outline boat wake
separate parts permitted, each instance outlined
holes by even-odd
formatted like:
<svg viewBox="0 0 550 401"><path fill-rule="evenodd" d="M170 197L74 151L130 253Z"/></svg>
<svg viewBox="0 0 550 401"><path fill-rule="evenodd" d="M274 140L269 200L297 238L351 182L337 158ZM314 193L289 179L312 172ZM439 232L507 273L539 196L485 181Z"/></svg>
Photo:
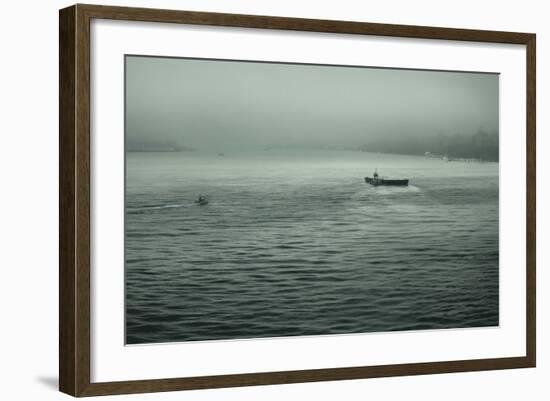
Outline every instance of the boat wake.
<svg viewBox="0 0 550 401"><path fill-rule="evenodd" d="M406 186L382 186L372 187L369 189L369 193L383 196L386 195L393 195L401 193L421 192L420 188L413 185Z"/></svg>
<svg viewBox="0 0 550 401"><path fill-rule="evenodd" d="M129 214L138 214L145 213L149 211L154 211L158 210L169 209L178 208L186 206L185 204L169 204L167 205L149 206L137 208L132 208L127 210L128 215Z"/></svg>

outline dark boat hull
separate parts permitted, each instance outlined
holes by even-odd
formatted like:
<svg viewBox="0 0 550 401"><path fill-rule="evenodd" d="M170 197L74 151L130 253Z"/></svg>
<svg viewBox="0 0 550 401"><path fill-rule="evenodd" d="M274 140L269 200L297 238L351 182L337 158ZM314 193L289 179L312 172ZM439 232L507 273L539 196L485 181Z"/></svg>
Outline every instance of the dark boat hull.
<svg viewBox="0 0 550 401"><path fill-rule="evenodd" d="M365 182L375 186L408 186L410 180L406 179L376 179L376 180L370 177L365 177Z"/></svg>

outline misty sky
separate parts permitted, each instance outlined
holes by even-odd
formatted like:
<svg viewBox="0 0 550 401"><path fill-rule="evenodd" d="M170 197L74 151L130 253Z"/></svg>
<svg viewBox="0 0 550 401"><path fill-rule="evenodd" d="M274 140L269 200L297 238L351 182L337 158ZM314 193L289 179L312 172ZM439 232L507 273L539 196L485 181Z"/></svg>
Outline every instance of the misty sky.
<svg viewBox="0 0 550 401"><path fill-rule="evenodd" d="M249 148L261 148L269 146L361 146L374 138L394 136L431 136L439 134L452 135L456 134L471 135L481 129L490 132L498 133L498 74L459 73L365 68L201 60L126 56L126 133L128 139L175 140L180 145L202 149Z"/></svg>

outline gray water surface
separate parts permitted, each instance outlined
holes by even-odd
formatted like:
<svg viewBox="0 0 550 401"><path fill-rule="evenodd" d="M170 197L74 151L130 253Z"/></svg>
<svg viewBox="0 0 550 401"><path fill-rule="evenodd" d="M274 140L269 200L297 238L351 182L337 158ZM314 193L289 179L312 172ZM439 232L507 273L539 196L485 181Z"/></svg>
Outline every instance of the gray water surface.
<svg viewBox="0 0 550 401"><path fill-rule="evenodd" d="M126 338L127 344L205 340L495 326L499 324L498 248L498 163L447 162L422 157L376 154L362 152L313 150L303 151L272 150L243 153L225 152L223 157L214 152L128 153L126 164ZM382 176L411 179L409 187L371 187L362 178L373 173L376 167ZM204 207L193 203L200 193L209 196L210 203Z"/></svg>

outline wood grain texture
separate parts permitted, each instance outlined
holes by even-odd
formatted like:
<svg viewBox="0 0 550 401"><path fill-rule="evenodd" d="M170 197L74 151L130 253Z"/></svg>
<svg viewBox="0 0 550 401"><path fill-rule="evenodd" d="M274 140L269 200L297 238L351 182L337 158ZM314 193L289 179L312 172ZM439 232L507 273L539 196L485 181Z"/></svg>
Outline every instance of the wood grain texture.
<svg viewBox="0 0 550 401"><path fill-rule="evenodd" d="M90 170L89 166L90 154L89 134L90 130L89 111L89 18L79 10L78 5L60 10L59 16L60 36L60 105L59 109L60 139L60 211L60 266L59 307L60 311L59 366L59 390L71 395L79 395L90 383Z"/></svg>
<svg viewBox="0 0 550 401"><path fill-rule="evenodd" d="M77 319L76 323L77 345L76 360L77 368L76 383L77 393L81 393L90 383L90 275L90 138L90 29L89 17L81 12L77 5L76 22L76 114L76 188L75 192L76 198L76 267L77 271L76 280L77 296L76 303Z"/></svg>
<svg viewBox="0 0 550 401"><path fill-rule="evenodd" d="M60 290L59 297L59 387L62 392L75 396L84 396L181 390L337 380L534 367L536 363L536 270L535 263L536 239L535 226L536 210L535 165L536 127L536 38L534 34L354 22L165 10L87 5L78 5L60 10L59 20L60 70L59 134L60 166L59 221ZM240 374L183 378L94 383L90 381L91 356L90 351L90 118L90 22L91 18L269 29L449 40L520 44L526 46L527 86L527 244L526 277L527 281L526 318L526 355L521 357L391 365Z"/></svg>
<svg viewBox="0 0 550 401"><path fill-rule="evenodd" d="M94 18L104 18L120 20L179 23L201 25L286 30L369 35L384 36L395 36L399 37L469 41L526 44L530 34L522 33L463 29L387 24L350 21L342 21L264 16L203 12L121 7L78 4L79 8Z"/></svg>
<svg viewBox="0 0 550 401"><path fill-rule="evenodd" d="M59 95L59 125L60 129L59 142L59 291L59 387L61 391L71 394L75 394L75 379L76 363L74 355L76 348L76 338L75 325L76 321L75 248L75 143L74 137L76 132L75 121L76 88L75 59L75 7L71 7L60 12L59 21Z"/></svg>
<svg viewBox="0 0 550 401"><path fill-rule="evenodd" d="M291 371L259 373L167 379L94 383L80 395L87 396L172 391L249 386L309 382L364 379L371 378L447 373L505 369L530 367L528 360L522 356L517 358L506 358L426 363L339 368Z"/></svg>
<svg viewBox="0 0 550 401"><path fill-rule="evenodd" d="M534 34L529 36L526 52L526 69L527 73L526 80L527 95L526 99L527 103L527 120L526 124L527 142L527 174L526 178L527 186L526 203L527 207L526 230L526 292L527 296L526 303L526 311L527 357L532 367L536 367L536 37Z"/></svg>

